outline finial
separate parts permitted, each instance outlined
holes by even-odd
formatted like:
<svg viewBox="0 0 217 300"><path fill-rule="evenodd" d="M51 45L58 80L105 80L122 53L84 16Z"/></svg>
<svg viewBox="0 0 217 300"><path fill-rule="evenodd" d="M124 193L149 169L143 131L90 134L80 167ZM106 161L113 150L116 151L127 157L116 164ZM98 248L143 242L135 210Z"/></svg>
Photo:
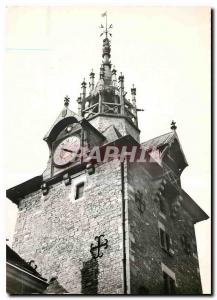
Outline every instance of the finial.
<svg viewBox="0 0 217 300"><path fill-rule="evenodd" d="M123 77L122 73L121 71L119 78L118 76L119 82L122 82L123 84L124 80L124 75Z"/></svg>
<svg viewBox="0 0 217 300"><path fill-rule="evenodd" d="M115 66L113 64L112 75L116 75L117 71L115 68Z"/></svg>
<svg viewBox="0 0 217 300"><path fill-rule="evenodd" d="M68 95L66 95L64 99L64 106L67 107L69 106L70 99Z"/></svg>
<svg viewBox="0 0 217 300"><path fill-rule="evenodd" d="M94 73L92 68L90 75L88 76L90 76L90 80L89 84L90 92L94 90L94 83L95 73Z"/></svg>
<svg viewBox="0 0 217 300"><path fill-rule="evenodd" d="M81 96L77 98L78 108L78 113L81 117L82 111L82 106L81 108L82 101Z"/></svg>
<svg viewBox="0 0 217 300"><path fill-rule="evenodd" d="M90 78L94 78L95 76L95 72L94 74L93 70L92 68L90 75L89 74Z"/></svg>
<svg viewBox="0 0 217 300"><path fill-rule="evenodd" d="M113 64L112 75L112 82L114 87L117 87L117 75L116 77L117 70L116 70L114 65Z"/></svg>
<svg viewBox="0 0 217 300"><path fill-rule="evenodd" d="M104 23L106 23L104 27L101 23L101 25L100 28L103 29L105 28L105 30L103 30L103 31L100 35L101 37L104 33L107 40L109 34L111 36L113 35L110 33L110 29L114 28L113 27L113 26L111 23L108 28L107 23L107 11L106 11L100 15L102 16L100 17L106 17L106 22Z"/></svg>
<svg viewBox="0 0 217 300"><path fill-rule="evenodd" d="M81 92L81 97L83 100L86 96L86 87L87 83L85 82L85 78L84 78L82 83L81 84L82 94Z"/></svg>
<svg viewBox="0 0 217 300"><path fill-rule="evenodd" d="M124 92L124 76L123 76L121 71L119 78L118 76L119 84L119 93L121 108L121 114L124 115L125 115L125 102L124 98L126 94Z"/></svg>
<svg viewBox="0 0 217 300"><path fill-rule="evenodd" d="M85 78L84 78L82 83L81 84L82 87L86 87L86 85Z"/></svg>
<svg viewBox="0 0 217 300"><path fill-rule="evenodd" d="M131 95L136 95L136 89L133 83L131 90Z"/></svg>
<svg viewBox="0 0 217 300"><path fill-rule="evenodd" d="M171 123L171 129L175 131L177 129L176 122L174 122L174 119Z"/></svg>
<svg viewBox="0 0 217 300"><path fill-rule="evenodd" d="M110 31L113 27L113 25L111 23L108 27L107 22L107 12L105 12L100 16L105 17L106 17L106 21L104 26L101 24L100 28L104 30L103 31L100 35L101 36L105 35L105 38L103 40L103 55L102 53L103 60L103 64L109 66L109 68L111 67L111 63L109 59L110 59L111 55L110 56L111 50L110 40L109 40L108 36L112 36L112 33L111 35Z"/></svg>
<svg viewBox="0 0 217 300"><path fill-rule="evenodd" d="M132 102L132 103L136 110L136 89L133 83L131 90Z"/></svg>

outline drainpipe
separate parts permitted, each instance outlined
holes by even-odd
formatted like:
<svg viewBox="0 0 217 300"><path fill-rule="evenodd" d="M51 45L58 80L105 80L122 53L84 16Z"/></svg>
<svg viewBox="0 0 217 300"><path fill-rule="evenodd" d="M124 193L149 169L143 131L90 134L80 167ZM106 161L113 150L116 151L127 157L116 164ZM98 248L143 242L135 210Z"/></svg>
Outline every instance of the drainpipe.
<svg viewBox="0 0 217 300"><path fill-rule="evenodd" d="M124 290L124 294L127 294L127 290L126 265L126 237L125 220L125 191L124 174L124 162L125 161L121 162L121 184L122 202L122 220L123 238L123 272Z"/></svg>

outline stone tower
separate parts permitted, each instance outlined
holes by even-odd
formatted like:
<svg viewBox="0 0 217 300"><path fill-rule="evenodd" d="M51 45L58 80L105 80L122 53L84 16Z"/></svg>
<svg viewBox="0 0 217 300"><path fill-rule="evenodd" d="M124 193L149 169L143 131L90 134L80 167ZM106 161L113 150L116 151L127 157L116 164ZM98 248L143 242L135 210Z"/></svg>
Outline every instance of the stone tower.
<svg viewBox="0 0 217 300"><path fill-rule="evenodd" d="M44 173L8 190L7 197L17 205L19 210L13 244L13 249L27 261L34 261L40 274L49 280L55 277L65 293L80 294L202 294L194 224L208 218L205 213L182 188L180 178L187 162L177 135L174 121L170 132L140 144L136 102L136 90L134 85L131 90L131 100L127 99L124 87L124 77L122 73L117 79L116 70L111 64L110 57L111 47L109 37L109 29L106 22L103 43L103 59L100 69L98 83L94 83L95 73L91 71L88 94L85 79L82 83L82 92L78 100L78 115L69 109L69 98L65 96L63 109L55 122L44 138L49 148L49 159ZM121 151L125 148L124 159L120 159L120 153L114 153L114 149ZM113 150L108 159L104 159L107 149ZM46 293L58 293L51 285ZM144 160L136 159L138 151ZM104 160L97 157L103 153Z"/></svg>

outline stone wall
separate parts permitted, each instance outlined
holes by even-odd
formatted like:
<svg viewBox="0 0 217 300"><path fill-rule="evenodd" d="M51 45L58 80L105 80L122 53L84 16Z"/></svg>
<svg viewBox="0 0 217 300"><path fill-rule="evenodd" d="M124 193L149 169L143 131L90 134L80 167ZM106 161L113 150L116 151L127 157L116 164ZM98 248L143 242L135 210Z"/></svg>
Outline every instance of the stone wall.
<svg viewBox="0 0 217 300"><path fill-rule="evenodd" d="M123 243L122 220L122 187L120 161L113 160L107 163L96 166L95 174L89 175L84 172L73 175L71 185L66 186L62 181L50 187L48 195L44 196L38 191L27 196L20 201L19 212L13 246L14 250L27 261L34 260L38 266L37 271L45 278L49 279L57 277L58 282L68 293L79 294L123 294ZM164 290L162 266L175 274L176 288L176 294L201 294L201 286L194 228L191 218L187 211L181 208L179 213L175 218L170 216L169 209L169 203L167 203L168 214L160 212L159 202L152 198L159 184L159 179L154 178L152 165L138 163L129 163L124 169L125 179L126 237L126 254L127 292L133 294L163 294ZM102 233L108 241L108 248L103 250L103 257L96 260L92 258L90 251L90 243L96 244L95 237L101 235ZM171 238L171 247L174 253L169 253L160 246L159 229L162 225ZM75 194L76 186L81 182L85 182L84 197L75 201ZM188 254L184 248L182 239L183 233L188 236L191 246L191 250Z"/></svg>
<svg viewBox="0 0 217 300"><path fill-rule="evenodd" d="M119 294L123 293L123 271L122 260L123 256L122 225L121 171L119 161L111 161L96 167L95 174L89 175L84 173L72 179L71 185L67 186L62 181L50 187L48 195L44 196L40 190L27 196L20 201L19 211L13 245L13 249L22 257L27 261L34 260L38 267L37 270L43 277L49 280L53 277L57 277L60 285L69 293L81 294L79 293L91 294L95 293L102 294ZM96 260L91 258L90 247L91 243L96 243L94 237L103 234L108 241L108 248L103 250L103 257ZM81 199L75 200L75 187L80 181L85 181L84 195Z"/></svg>
<svg viewBox="0 0 217 300"><path fill-rule="evenodd" d="M176 294L201 294L201 286L198 261L197 256L196 242L194 230L194 226L188 213L180 208L180 214L175 218L171 218L169 214L165 215L160 212L159 203L153 200L153 195L157 184L147 170L144 164L134 163L130 163L128 170L128 187L129 225L130 247L130 270L131 294L164 294L163 283L162 263L168 267L171 271L175 273L176 281ZM169 234L172 243L171 247L174 252L173 256L160 247L159 228L159 223L163 225ZM183 234L188 234L191 244L191 253L187 254L183 246L181 239ZM136 194L139 191L142 196L143 207L139 203Z"/></svg>

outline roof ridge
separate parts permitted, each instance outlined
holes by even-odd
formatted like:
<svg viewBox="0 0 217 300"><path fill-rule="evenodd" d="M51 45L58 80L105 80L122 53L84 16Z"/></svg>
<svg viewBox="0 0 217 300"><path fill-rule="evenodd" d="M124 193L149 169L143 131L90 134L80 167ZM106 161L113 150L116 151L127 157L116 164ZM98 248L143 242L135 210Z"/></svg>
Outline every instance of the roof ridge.
<svg viewBox="0 0 217 300"><path fill-rule="evenodd" d="M167 133L166 133L155 137L146 141L145 141L140 144L144 144L155 139L165 136L165 135L174 134L174 132L172 131Z"/></svg>

